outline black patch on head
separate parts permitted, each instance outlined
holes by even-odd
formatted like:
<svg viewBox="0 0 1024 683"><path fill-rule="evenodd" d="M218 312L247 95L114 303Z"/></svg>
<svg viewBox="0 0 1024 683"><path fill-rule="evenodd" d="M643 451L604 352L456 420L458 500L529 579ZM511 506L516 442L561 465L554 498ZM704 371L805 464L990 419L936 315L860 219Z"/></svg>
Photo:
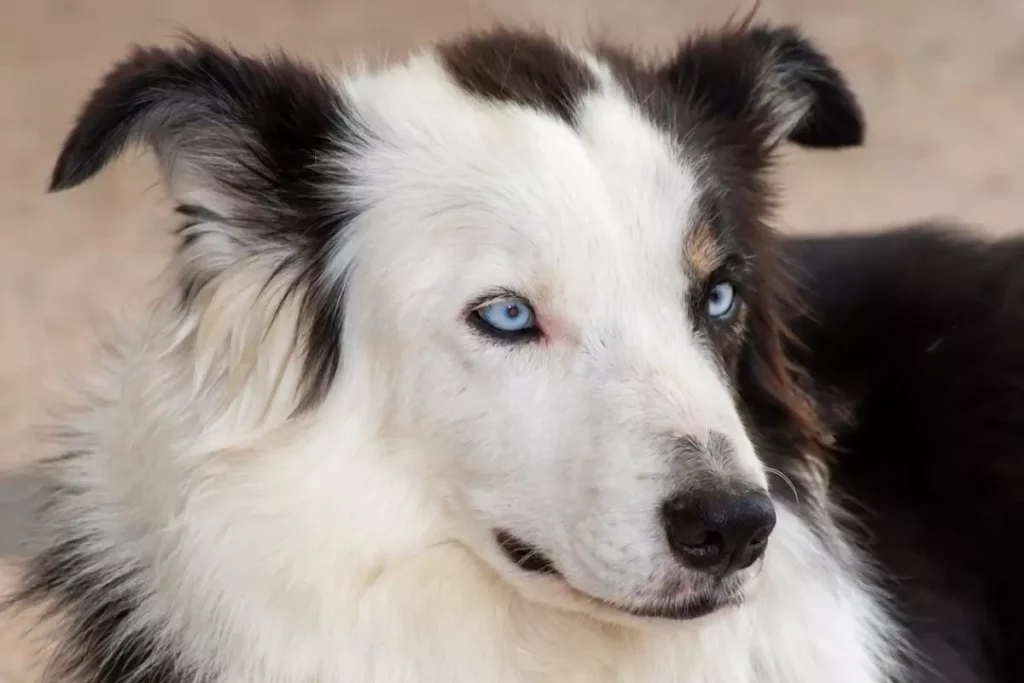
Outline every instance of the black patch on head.
<svg viewBox="0 0 1024 683"><path fill-rule="evenodd" d="M21 589L13 597L12 606L42 605L47 609L48 616L57 620L61 628L59 645L46 671L45 680L55 683L123 683L208 683L213 680L212 672L196 670L184 663L178 651L155 632L138 627L144 588L137 579L138 570L131 566L112 566L108 556L116 552L106 539L91 536L85 531L66 531L42 551L29 560ZM49 501L80 495L80 491L61 487L50 492ZM56 460L66 462L86 455L82 453L70 453ZM75 524L64 526L74 530Z"/></svg>
<svg viewBox="0 0 1024 683"><path fill-rule="evenodd" d="M187 228L228 227L241 248L256 253L275 253L280 260L278 272L288 269L302 273L296 288L304 284L303 319L310 329L298 333L306 348L302 408L316 404L324 394L338 369L341 332L341 282L324 288L324 261L332 239L352 217L353 209L339 194L345 182L342 160L351 143L364 134L335 87L321 74L280 54L256 60L191 37L178 49L138 48L108 74L98 89L92 93L64 145L52 175L51 190L61 190L78 185L97 173L129 144L140 142L152 147L170 178L185 169L229 207L227 215L215 215L213 207L182 206ZM192 274L194 279L182 283L186 299L201 288L203 274ZM188 229L182 247L189 247L203 231Z"/></svg>
<svg viewBox="0 0 1024 683"><path fill-rule="evenodd" d="M596 86L594 76L577 57L549 37L504 29L500 29L441 46L440 53L448 70L462 88L471 93L486 98L536 108L556 115L572 126L576 107L581 96Z"/></svg>

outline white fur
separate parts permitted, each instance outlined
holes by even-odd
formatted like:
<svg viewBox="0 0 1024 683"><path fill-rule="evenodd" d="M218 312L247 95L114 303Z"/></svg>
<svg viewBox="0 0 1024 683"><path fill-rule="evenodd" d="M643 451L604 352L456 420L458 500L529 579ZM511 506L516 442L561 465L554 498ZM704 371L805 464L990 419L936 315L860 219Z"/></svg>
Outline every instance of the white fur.
<svg viewBox="0 0 1024 683"><path fill-rule="evenodd" d="M374 136L348 161L360 212L335 249L332 271L349 278L341 372L323 405L292 418L300 371L294 337L302 311L287 293L288 271L265 287L273 261L258 255L224 266L187 316L169 302L158 307L138 338L129 341L79 426L81 457L55 474L83 491L60 501L62 523L95 531L96 556L108 572L133 564L147 596L135 628L154 631L203 668L224 667L220 683L501 683L505 682L880 683L891 669L893 629L852 558L825 548L825 540L783 505L763 566L750 570L743 604L688 623L627 618L593 599L640 606L666 582L688 576L669 553L653 512L695 465L671 458L657 443L657 434L727 435L736 456L711 465L716 475L764 487L765 474L733 403L731 389L681 306L691 282L681 260L698 179L674 147L608 80L581 103L578 132L543 112L470 98L452 82L432 55L423 55L386 72L343 79L340 86ZM481 289L511 287L530 297L555 332L542 344L510 350L486 343L464 326L463 308ZM569 582L525 575L502 558L489 533L507 526L543 548ZM185 198L202 192L184 177L174 190Z"/></svg>

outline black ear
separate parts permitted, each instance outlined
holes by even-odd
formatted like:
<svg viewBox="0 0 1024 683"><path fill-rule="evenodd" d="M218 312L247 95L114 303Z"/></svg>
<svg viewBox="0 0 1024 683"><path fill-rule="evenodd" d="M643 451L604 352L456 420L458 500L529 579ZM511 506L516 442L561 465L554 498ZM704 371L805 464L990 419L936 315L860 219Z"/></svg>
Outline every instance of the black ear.
<svg viewBox="0 0 1024 683"><path fill-rule="evenodd" d="M761 25L700 35L682 47L672 62L663 68L662 76L668 79L674 91L685 96L705 115L749 125L770 146L785 138L805 147L838 148L862 145L865 125L861 108L842 75L823 54L794 28Z"/></svg>
<svg viewBox="0 0 1024 683"><path fill-rule="evenodd" d="M298 410L317 404L328 390L340 362L344 277L326 275L330 243L354 213L343 192L351 184L344 171L345 160L365 138L336 86L324 75L281 55L255 59L191 38L179 49L138 49L113 69L89 98L63 148L53 172L51 190L70 188L92 177L129 145L139 142L154 151L169 190L185 220L180 229L182 258L180 275L183 303L192 304L200 291L227 267L241 263L257 278L286 280L288 284L275 291L299 297L303 330L297 333L304 355ZM268 288L254 294L254 307Z"/></svg>
<svg viewBox="0 0 1024 683"><path fill-rule="evenodd" d="M62 149L51 179L51 191L75 186L92 177L131 143L143 143L155 152L172 194L180 204L201 209L228 222L280 224L282 218L294 223L305 215L325 208L316 205L325 170L322 161L344 138L344 107L337 89L320 73L280 55L256 60L193 38L177 49L137 49L125 60L114 67L88 99Z"/></svg>

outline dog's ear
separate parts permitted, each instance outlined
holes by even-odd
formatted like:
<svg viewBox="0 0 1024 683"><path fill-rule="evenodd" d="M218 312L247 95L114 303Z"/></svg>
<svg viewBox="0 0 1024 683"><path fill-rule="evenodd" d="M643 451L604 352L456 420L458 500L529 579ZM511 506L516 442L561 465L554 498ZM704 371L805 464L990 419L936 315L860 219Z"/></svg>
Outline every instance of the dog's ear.
<svg viewBox="0 0 1024 683"><path fill-rule="evenodd" d="M672 91L685 97L705 115L748 125L768 147L786 139L805 147L838 148L861 145L864 135L864 119L858 101L830 60L793 27L740 26L698 36L684 45L669 64L662 68L661 76L669 81Z"/></svg>
<svg viewBox="0 0 1024 683"><path fill-rule="evenodd" d="M336 169L324 162L346 137L339 127L345 124L344 108L337 90L321 73L280 55L256 60L191 37L179 49L140 48L113 68L89 98L65 142L52 175L51 191L74 187L93 176L131 144L142 143L154 151L173 198L191 214L231 226L257 229L263 237L288 240L310 231L309 219L320 221L335 209L326 205L322 185Z"/></svg>
<svg viewBox="0 0 1024 683"><path fill-rule="evenodd" d="M183 302L205 311L196 343L223 355L205 354L216 361L210 367L244 367L245 373L279 367L245 344L287 338L269 330L284 325L283 307L295 302L304 309L293 317L307 328L297 333L304 355L298 408L303 409L321 401L340 362L344 278L328 265L331 243L353 213L344 196L346 158L354 151L359 134L339 89L319 72L281 55L255 59L191 38L179 49L139 49L112 69L87 102L65 144L52 175L51 190L67 189L88 180L132 144L143 144L155 153L168 188L182 215L180 280ZM288 356L296 345L281 344L273 352ZM262 325L259 335L248 332Z"/></svg>

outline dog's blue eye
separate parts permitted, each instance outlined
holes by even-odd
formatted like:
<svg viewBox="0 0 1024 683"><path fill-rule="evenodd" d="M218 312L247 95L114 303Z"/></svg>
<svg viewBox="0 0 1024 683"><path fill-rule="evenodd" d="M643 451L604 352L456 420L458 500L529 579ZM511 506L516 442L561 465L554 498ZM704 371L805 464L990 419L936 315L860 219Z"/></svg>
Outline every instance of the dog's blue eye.
<svg viewBox="0 0 1024 683"><path fill-rule="evenodd" d="M521 299L513 298L508 298L492 302L476 309L476 314L481 321L489 327L501 332L513 333L526 331L535 327L534 314L529 304Z"/></svg>
<svg viewBox="0 0 1024 683"><path fill-rule="evenodd" d="M736 293L734 285L730 282L726 281L722 281L713 287L707 299L707 313L711 318L720 319L727 317L733 310L735 305Z"/></svg>

